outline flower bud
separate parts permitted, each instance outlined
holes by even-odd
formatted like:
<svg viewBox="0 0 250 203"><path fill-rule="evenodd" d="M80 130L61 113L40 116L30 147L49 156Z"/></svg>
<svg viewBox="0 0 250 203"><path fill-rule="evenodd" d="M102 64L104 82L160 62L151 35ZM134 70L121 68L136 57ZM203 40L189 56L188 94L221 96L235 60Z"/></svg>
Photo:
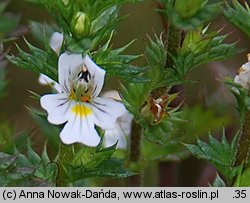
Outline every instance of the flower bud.
<svg viewBox="0 0 250 203"><path fill-rule="evenodd" d="M72 29L75 35L80 38L85 36L89 34L90 28L90 22L89 18L87 14L82 12L77 12L75 16L73 18L71 25L72 25Z"/></svg>

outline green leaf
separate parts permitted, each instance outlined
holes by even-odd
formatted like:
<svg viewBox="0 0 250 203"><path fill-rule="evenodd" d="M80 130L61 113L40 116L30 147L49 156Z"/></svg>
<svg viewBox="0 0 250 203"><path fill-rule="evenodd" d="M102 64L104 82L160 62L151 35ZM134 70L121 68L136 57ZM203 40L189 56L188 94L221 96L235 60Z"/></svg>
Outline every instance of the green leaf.
<svg viewBox="0 0 250 203"><path fill-rule="evenodd" d="M226 9L224 10L224 14L228 21L235 25L236 26L240 29L246 34L250 37L250 22L247 20L245 19L250 19L250 11L248 3L245 0L245 7L235 0L233 0L233 4L232 6L228 4L227 5Z"/></svg>
<svg viewBox="0 0 250 203"><path fill-rule="evenodd" d="M51 49L49 50L44 51L36 47L31 44L26 40L25 41L31 53L28 53L23 50L18 46L17 47L19 54L19 56L9 55L7 57L9 61L19 67L24 69L33 71L38 73L38 74L42 73L46 75L55 81L59 80L58 79L57 74L58 76L57 69L57 64L58 56Z"/></svg>
<svg viewBox="0 0 250 203"><path fill-rule="evenodd" d="M37 165L40 164L41 160L40 156L33 150L30 144L30 142L28 139L28 148L27 155L29 160L33 165Z"/></svg>
<svg viewBox="0 0 250 203"><path fill-rule="evenodd" d="M239 167L234 167L232 166L235 153L235 148L233 143L229 144L226 139L224 134L221 142L220 142L210 135L209 138L209 144L206 143L198 139L196 145L190 144L185 144L185 145L193 155L200 159L202 159L206 160L215 166L218 171L225 177L228 183L232 181L233 179L237 174L239 170Z"/></svg>
<svg viewBox="0 0 250 203"><path fill-rule="evenodd" d="M142 55L127 55L122 53L133 43L133 41L122 47L115 49L107 48L107 44L106 44L97 51L94 56L95 62L101 67L105 69L110 76L117 76L124 79L129 82L134 83L138 83L147 82L148 80L149 79L144 76L145 70L145 68L134 66L136 65L131 65L132 62L138 59Z"/></svg>
<svg viewBox="0 0 250 203"><path fill-rule="evenodd" d="M93 20L91 24L92 24L90 32L91 34L95 34L109 24L112 19L117 17L118 13L118 11L117 6L115 6L108 8L108 9L101 13L101 15L97 17L97 18Z"/></svg>
<svg viewBox="0 0 250 203"><path fill-rule="evenodd" d="M47 141L48 145L50 145L52 148L53 152L58 153L59 149L59 142L60 144L59 135L59 128L49 123L48 123L46 115L39 112L33 109L31 109L30 113L34 120L41 130L45 137Z"/></svg>
<svg viewBox="0 0 250 203"><path fill-rule="evenodd" d="M125 168L124 165L125 165L124 160L119 159L115 158L112 158L103 162L99 169L100 172L97 175L100 177L104 177L121 178L125 178L133 175L135 174L131 171Z"/></svg>
<svg viewBox="0 0 250 203"><path fill-rule="evenodd" d="M102 177L121 178L125 178L134 175L134 173L128 169L127 170L124 166L125 164L123 160L121 159L114 158L110 158L110 159L105 160L98 165L97 167L93 168L86 169L82 166L75 168L71 166L66 167L68 175L70 179L71 184L74 184L74 182L84 179L92 177Z"/></svg>
<svg viewBox="0 0 250 203"><path fill-rule="evenodd" d="M243 172L240 177L239 184L236 186L241 187L249 187L250 185L250 168L246 168Z"/></svg>
<svg viewBox="0 0 250 203"><path fill-rule="evenodd" d="M82 165L87 169L89 168L93 168L97 166L105 160L110 158L113 154L115 151L115 147L102 150L96 150L95 148L83 147L75 156L72 162L72 165L75 167Z"/></svg>
<svg viewBox="0 0 250 203"><path fill-rule="evenodd" d="M220 60L224 60L242 51L236 48L236 43L228 44L224 42L227 36L228 35L224 35L218 36L219 32L212 32L207 34L206 32L208 28L203 29L199 29L194 31L190 31L185 37L182 47L176 56L171 55L173 59L176 71L183 77L184 77L186 73L200 65L213 61Z"/></svg>
<svg viewBox="0 0 250 203"><path fill-rule="evenodd" d="M186 1L184 0L176 0L174 5L173 0L162 0L165 6L165 8L161 10L161 14L162 12L166 18L176 27L181 29L188 30L195 29L200 26L214 18L221 9L221 3L222 1L217 2L213 2L206 0L205 1L197 0Z"/></svg>
<svg viewBox="0 0 250 203"><path fill-rule="evenodd" d="M150 128L152 124L147 127L143 126L147 129L148 127L148 135L144 137L151 142L145 141L143 148L143 155L144 159L149 160L156 160L175 161L184 159L190 155L189 150L181 143L195 143L198 137L204 137L208 131L214 131L230 124L230 120L227 116L221 115L217 113L211 109L204 109L200 106L195 106L191 108L185 108L180 112L170 113L169 117L167 117L159 124L154 126L152 129Z"/></svg>
<svg viewBox="0 0 250 203"><path fill-rule="evenodd" d="M176 0L174 6L175 10L179 13L181 17L185 19L185 18L189 18L193 16L203 7L208 3L208 0L192 0L188 1L182 0Z"/></svg>
<svg viewBox="0 0 250 203"><path fill-rule="evenodd" d="M147 99L150 90L149 90L147 85L143 83L142 84L136 83L131 83L127 85L126 86L126 87L123 86L122 90L122 94L123 102L126 107L126 109L134 115L137 120L140 120L141 116L140 113L142 106Z"/></svg>
<svg viewBox="0 0 250 203"><path fill-rule="evenodd" d="M115 26L120 19L118 17L118 13L120 9L120 5L129 2L137 2L134 0L101 0L97 1L89 0L84 1L84 3L81 1L69 1L65 2L61 0L27 0L30 2L40 5L44 6L55 19L59 27L63 32L66 44L67 49L72 52L78 52L96 49L102 42L110 36L113 31ZM78 33L79 29L76 29L77 18L79 12L88 18L81 18L85 19L83 23L87 30L82 30L83 27L81 23L81 30L82 34ZM69 38L66 36L72 36ZM90 21L91 23L85 21Z"/></svg>
<svg viewBox="0 0 250 203"><path fill-rule="evenodd" d="M145 126L144 133L145 138L154 143L156 143L161 144L166 143L167 139L168 141L169 135L173 130L173 126L172 122L168 119L164 119L158 124L152 125L154 124L149 124Z"/></svg>
<svg viewBox="0 0 250 203"><path fill-rule="evenodd" d="M170 87L173 85L175 85L183 83L183 79L178 75L178 72L171 67L166 67L166 63L167 57L166 49L163 42L162 38L155 35L155 40L154 40L149 37L148 38L148 42L145 49L145 54L147 61L147 69L146 76L150 79L149 88L154 89L165 86Z"/></svg>

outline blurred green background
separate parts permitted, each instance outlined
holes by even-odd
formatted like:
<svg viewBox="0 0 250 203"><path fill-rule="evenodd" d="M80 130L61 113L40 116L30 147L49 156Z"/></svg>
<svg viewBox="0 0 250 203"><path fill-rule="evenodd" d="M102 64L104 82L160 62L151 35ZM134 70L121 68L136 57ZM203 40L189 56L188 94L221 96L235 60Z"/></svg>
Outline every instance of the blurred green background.
<svg viewBox="0 0 250 203"><path fill-rule="evenodd" d="M237 112L234 107L235 103L234 97L226 88L222 81L225 76L234 77L239 67L247 61L246 54L250 52L249 47L250 42L244 34L228 23L222 16L218 16L211 25L210 29L215 30L223 28L222 33L231 33L228 38L228 42L233 42L238 41L238 47L245 48L244 52L225 61L221 61L210 63L199 69L195 69L187 77L198 82L185 85L183 92L185 99L185 106L191 106L200 105L206 108L212 108L231 119L232 125L226 129L228 137L235 132L239 124ZM38 75L28 71L24 71L10 64L7 66L7 79L9 82L7 89L7 95L4 99L0 101L0 120L5 121L9 121L16 134L23 131L32 129L32 138L36 147L39 151L44 138L30 115L30 113L25 106L33 107L40 109L39 102L30 97L28 89L41 95L50 91L49 88L39 85L37 81ZM157 2L152 0L145 0L144 2L136 4L128 4L122 7L121 15L130 15L118 25L113 42L114 47L120 46L136 38L137 40L128 52L133 53L143 53L147 35L153 36L155 33L159 34L166 29L164 21L161 17L154 9L159 6ZM172 163L153 163L145 172L145 186L204 186L215 177L214 169L202 161L197 160L191 157L184 161ZM26 38L33 43L35 43L30 34L29 25L30 20L42 22L53 22L45 10L28 4L22 0L12 0L7 10L20 16L21 21L19 27L15 29L14 34L19 33L24 33ZM13 43L6 43L5 48L10 47L12 53L16 53L16 49ZM22 37L19 37L15 42L26 50ZM144 64L143 59L137 63ZM207 126L209 131L209 122Z"/></svg>

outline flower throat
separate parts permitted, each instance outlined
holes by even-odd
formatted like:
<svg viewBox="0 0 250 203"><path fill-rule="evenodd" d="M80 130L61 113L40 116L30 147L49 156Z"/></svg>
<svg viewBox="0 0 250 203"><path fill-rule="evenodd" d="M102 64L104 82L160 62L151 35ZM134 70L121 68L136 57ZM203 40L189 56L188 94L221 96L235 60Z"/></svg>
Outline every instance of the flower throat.
<svg viewBox="0 0 250 203"><path fill-rule="evenodd" d="M79 102L90 102L91 98L92 91L93 89L91 81L91 76L87 68L86 67L82 67L80 72L78 74L76 79L74 80L73 81L71 87L70 98Z"/></svg>

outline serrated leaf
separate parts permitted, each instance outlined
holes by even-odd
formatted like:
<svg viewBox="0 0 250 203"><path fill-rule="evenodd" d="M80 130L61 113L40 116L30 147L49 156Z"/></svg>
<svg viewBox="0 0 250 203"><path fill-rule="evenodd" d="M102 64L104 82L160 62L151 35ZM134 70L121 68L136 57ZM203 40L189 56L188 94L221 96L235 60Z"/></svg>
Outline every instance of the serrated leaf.
<svg viewBox="0 0 250 203"><path fill-rule="evenodd" d="M39 165L41 161L41 159L39 155L34 151L30 145L29 143L28 145L27 156L30 162L34 165Z"/></svg>
<svg viewBox="0 0 250 203"><path fill-rule="evenodd" d="M90 32L91 33L93 34L98 32L99 31L105 26L107 26L108 23L113 19L117 17L118 11L117 6L115 6L108 8L108 9L101 13L100 17L99 15L95 20L93 20L91 24L92 24Z"/></svg>
<svg viewBox="0 0 250 203"><path fill-rule="evenodd" d="M177 54L177 57L170 54L173 59L176 71L182 76L184 77L186 73L200 65L207 63L211 61L224 60L231 56L241 52L241 50L237 49L235 43L230 44L224 43L225 38L226 40L226 35L218 36L219 32L212 32L208 34L199 29L198 31L191 31L187 34L183 44L183 46Z"/></svg>
<svg viewBox="0 0 250 203"><path fill-rule="evenodd" d="M233 161L235 152L235 150L232 145L230 145L226 142L219 142L215 141L215 138L210 137L210 143L208 144L198 139L197 141L197 145L189 144L185 144L185 146L189 149L192 154L198 158L206 160L215 166L219 172L225 176L228 182L232 181L232 180L237 174L237 172L238 168L232 166Z"/></svg>
<svg viewBox="0 0 250 203"><path fill-rule="evenodd" d="M129 111L134 115L136 119L140 119L140 111L142 106L146 100L150 90L149 90L147 85L143 83L141 84L136 84L130 83L132 84L129 84L125 87L122 88L122 94L123 102L127 109Z"/></svg>
<svg viewBox="0 0 250 203"><path fill-rule="evenodd" d="M145 68L140 67L130 64L134 61L138 59L142 55L131 55L123 54L123 52L134 42L132 41L126 45L117 49L105 48L104 47L100 48L94 56L95 61L98 65L106 70L108 75L113 76L117 76L124 79L129 82L135 83L139 83L146 82L148 81L148 77L147 79L144 74L145 72Z"/></svg>
<svg viewBox="0 0 250 203"><path fill-rule="evenodd" d="M250 22L245 20L250 18L250 13L249 6L247 2L245 2L245 7L235 0L233 0L233 6L227 4L226 10L225 8L224 13L225 16L228 20L230 22L236 26L240 29L246 34L250 37Z"/></svg>
<svg viewBox="0 0 250 203"><path fill-rule="evenodd" d="M51 50L44 51L32 45L28 42L26 41L27 46L28 46L31 53L28 53L23 50L17 45L18 53L19 51L19 56L9 55L7 57L8 60L12 63L21 68L32 71L37 72L38 74L42 73L46 75L55 81L59 80L58 79L57 74L58 76L57 69L57 64L58 56Z"/></svg>
<svg viewBox="0 0 250 203"><path fill-rule="evenodd" d="M121 178L125 178L134 175L134 173L133 172L129 170L124 167L124 161L120 159L112 158L111 159L104 161L99 169L101 171L98 174L99 177L104 177Z"/></svg>
<svg viewBox="0 0 250 203"><path fill-rule="evenodd" d="M48 123L47 119L47 115L44 114L33 109L31 109L31 115L41 130L42 132L45 136L49 146L51 146L53 151L56 153L58 153L60 140L59 139L59 128Z"/></svg>
<svg viewBox="0 0 250 203"><path fill-rule="evenodd" d="M105 160L109 159L113 154L115 152L115 148L104 149L102 150L97 150L97 152L95 148L84 147L76 154L72 162L72 165L75 167L82 165L83 166L87 169L96 167L97 166Z"/></svg>
<svg viewBox="0 0 250 203"><path fill-rule="evenodd" d="M166 141L168 140L170 132L173 131L173 125L171 121L167 119L163 119L161 122L161 123L153 125L154 124L149 124L145 126L144 133L145 138L154 143L162 144L167 142Z"/></svg>

